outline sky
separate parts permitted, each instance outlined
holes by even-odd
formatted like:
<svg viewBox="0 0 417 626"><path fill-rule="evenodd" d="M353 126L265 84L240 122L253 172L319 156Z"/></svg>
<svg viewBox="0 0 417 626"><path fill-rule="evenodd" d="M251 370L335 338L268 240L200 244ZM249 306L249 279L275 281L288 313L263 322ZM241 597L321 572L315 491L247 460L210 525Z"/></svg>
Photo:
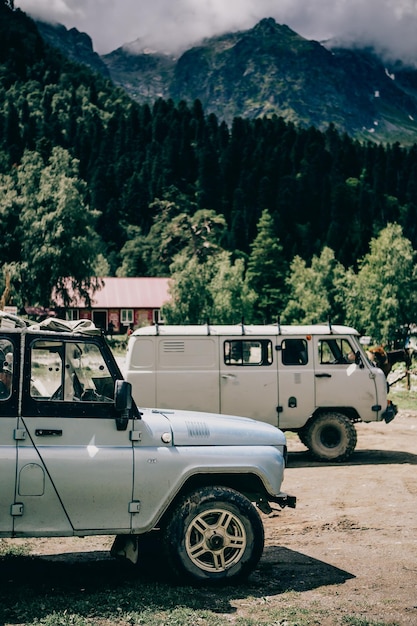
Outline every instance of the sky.
<svg viewBox="0 0 417 626"><path fill-rule="evenodd" d="M175 53L190 47L204 38L228 32L252 28L261 18L272 17L280 24L285 24L304 37L321 41L334 38L342 42L372 45L391 59L399 59L417 66L417 0L15 0L15 6L35 17L62 24L69 28L74 27L92 37L94 50L100 54L105 54L125 44L139 40L141 48L148 48L162 52Z"/></svg>

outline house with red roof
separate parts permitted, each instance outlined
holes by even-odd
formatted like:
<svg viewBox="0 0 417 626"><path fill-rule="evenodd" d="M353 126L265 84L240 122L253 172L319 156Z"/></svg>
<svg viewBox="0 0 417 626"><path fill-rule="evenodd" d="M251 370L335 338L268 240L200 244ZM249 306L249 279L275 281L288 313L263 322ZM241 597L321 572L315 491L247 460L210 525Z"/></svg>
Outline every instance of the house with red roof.
<svg viewBox="0 0 417 626"><path fill-rule="evenodd" d="M150 277L105 277L99 279L103 286L90 295L91 301L89 307L83 298L73 298L71 305L65 308L65 315L68 320L85 319L91 319L96 325L107 332L126 333L128 329L162 322L161 313L161 306L170 299L168 291L168 278Z"/></svg>

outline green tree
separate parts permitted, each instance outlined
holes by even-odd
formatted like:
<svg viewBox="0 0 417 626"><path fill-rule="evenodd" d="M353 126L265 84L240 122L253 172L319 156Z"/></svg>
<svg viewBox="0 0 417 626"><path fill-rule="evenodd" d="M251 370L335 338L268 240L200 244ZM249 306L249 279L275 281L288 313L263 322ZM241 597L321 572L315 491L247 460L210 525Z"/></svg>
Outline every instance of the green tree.
<svg viewBox="0 0 417 626"><path fill-rule="evenodd" d="M142 235L140 229L128 229L128 240L122 250L121 255L123 262L123 267L130 268L129 273L125 274L120 273L123 269L118 270L118 275L139 275L142 267L144 275L153 276L168 276L170 264L172 263L174 256L180 252L183 246L183 238L178 236L177 228L173 225L174 219L182 212L175 201L157 198L149 205L149 210L154 213L153 223L147 235ZM134 255L135 259L127 259L132 247L136 247ZM129 239L134 239L130 243Z"/></svg>
<svg viewBox="0 0 417 626"><path fill-rule="evenodd" d="M185 251L177 256L171 267L172 273L170 288L171 301L163 307L163 316L168 323L183 324L210 322L211 323L236 323L243 318L251 322L253 304L257 296L247 285L244 280L244 267L243 260L239 259L232 263L231 254L225 251L218 253L201 262L194 256L190 258Z"/></svg>
<svg viewBox="0 0 417 626"><path fill-rule="evenodd" d="M257 298L255 309L255 317L258 322L271 322L274 317L281 313L285 306L287 288L286 287L286 276L288 272L288 267L283 254L283 248L276 234L273 219L268 211L264 210L258 223L258 233L251 246L251 251L248 261L246 276L248 286L256 292Z"/></svg>
<svg viewBox="0 0 417 626"><path fill-rule="evenodd" d="M8 175L0 175L0 264L9 263L14 262L19 259L20 251L19 241L16 236L21 208L21 199L15 187L13 178Z"/></svg>
<svg viewBox="0 0 417 626"><path fill-rule="evenodd" d="M208 286L212 278L212 269L209 263L200 264L196 257L189 258L187 254L184 252L177 255L171 266L171 277L169 289L170 297L170 302L164 305L162 309L162 313L164 318L167 323L176 324L192 324L201 323L207 320L212 309L212 301Z"/></svg>
<svg viewBox="0 0 417 626"><path fill-rule="evenodd" d="M23 304L39 304L46 306L50 304L52 291L67 304L72 294L86 297L90 287L95 285L94 267L100 248L100 241L94 229L98 215L85 204L86 185L78 176L78 162L70 157L69 153L61 148L54 148L46 168L38 155L33 153L26 153L18 170L17 185L21 198L21 210L18 230L20 245L20 258L17 259L20 271L20 285L19 294Z"/></svg>
<svg viewBox="0 0 417 626"><path fill-rule="evenodd" d="M335 323L344 323L344 303L347 279L345 269L335 258L334 251L325 246L319 256L313 256L310 268L301 257L297 256L292 261L287 282L289 289L289 296L287 305L282 316L285 323L318 323L325 322L329 319Z"/></svg>
<svg viewBox="0 0 417 626"><path fill-rule="evenodd" d="M395 224L388 224L370 243L370 251L359 262L359 269L356 276L351 274L349 288L346 292L346 306L348 323L357 328L361 333L372 336L374 341L387 345L394 339L397 330L400 326L417 320L417 268L415 264L415 258L416 254L410 242L403 234L402 226Z"/></svg>
<svg viewBox="0 0 417 626"><path fill-rule="evenodd" d="M245 265L243 259L236 259L232 264L231 253L224 251L215 257L212 272L213 276L209 286L212 304L212 310L209 316L213 323L226 324L230 324L237 323L243 319L247 322L253 321L253 309L257 299L257 294L248 284L245 280Z"/></svg>
<svg viewBox="0 0 417 626"><path fill-rule="evenodd" d="M191 215L184 212L179 212L178 206L168 201L158 201L160 205L159 215L160 219L156 219L148 235L143 243L143 257L149 273L156 275L167 275L171 264L176 254L183 252L189 257L195 257L200 263L221 249L221 242L226 229L226 223L224 217L211 210L201 209Z"/></svg>
<svg viewBox="0 0 417 626"><path fill-rule="evenodd" d="M128 277L143 276L147 275L147 268L143 258L144 243L145 239L140 228L140 227L129 225L126 228L127 239L120 253L120 257L122 262L115 274L120 277ZM158 272L154 275L158 276L163 275Z"/></svg>

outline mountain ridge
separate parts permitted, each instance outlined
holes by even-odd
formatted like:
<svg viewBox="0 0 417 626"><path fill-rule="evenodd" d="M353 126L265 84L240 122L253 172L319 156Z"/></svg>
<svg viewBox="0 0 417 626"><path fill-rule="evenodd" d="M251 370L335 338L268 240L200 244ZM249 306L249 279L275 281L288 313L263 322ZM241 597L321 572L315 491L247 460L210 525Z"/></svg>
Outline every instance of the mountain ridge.
<svg viewBox="0 0 417 626"><path fill-rule="evenodd" d="M79 33L83 45L78 41L73 28L65 34L62 27L54 31L41 25L40 32L44 38L74 60L85 64L107 76L139 103L151 103L159 98L190 102L200 100L206 113L211 113L230 124L236 116L251 118L275 115L301 126L313 126L323 131L331 124L338 130L358 139L409 144L417 142L417 71L398 62L388 66L370 49L331 47L331 42L322 43L304 38L287 26L277 24L273 18L265 18L252 28L205 39L178 56L143 50L136 44L128 44L104 56L99 56L87 47L87 35Z"/></svg>

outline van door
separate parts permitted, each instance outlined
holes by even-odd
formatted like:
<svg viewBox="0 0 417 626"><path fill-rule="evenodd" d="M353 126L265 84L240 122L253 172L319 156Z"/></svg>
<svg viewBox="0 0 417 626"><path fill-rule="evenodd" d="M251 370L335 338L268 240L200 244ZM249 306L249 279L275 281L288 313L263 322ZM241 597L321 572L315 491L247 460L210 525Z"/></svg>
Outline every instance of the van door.
<svg viewBox="0 0 417 626"><path fill-rule="evenodd" d="M16 451L17 413L18 405L18 380L19 364L18 335L13 340L13 336L0 335L0 535L9 536L13 529L12 509L15 499Z"/></svg>
<svg viewBox="0 0 417 626"><path fill-rule="evenodd" d="M273 348L274 344L272 338L238 337L222 338L221 342L219 371L220 375L220 412L224 414L237 415L252 418L278 426L277 406L278 402L277 375L277 366Z"/></svg>
<svg viewBox="0 0 417 626"><path fill-rule="evenodd" d="M75 341L67 337L47 339L43 336L27 335L27 342L22 410L22 423L27 432L27 437L19 442L18 476L18 498L23 508L22 515L15 520L16 533L38 530L39 534L46 531L66 533L88 531L125 530L131 528L131 506L133 483L133 450L129 435L130 429L118 431L115 424L114 379L98 342L91 338Z"/></svg>
<svg viewBox="0 0 417 626"><path fill-rule="evenodd" d="M364 421L377 419L377 413L371 409L377 404L377 391L375 377L371 375L370 367L364 360L361 366L355 363L355 353L357 349L351 337L324 336L315 338L315 351L316 369L315 373L316 403L317 408L335 407L340 408L354 408Z"/></svg>
<svg viewBox="0 0 417 626"><path fill-rule="evenodd" d="M285 429L301 428L315 409L315 393L314 360L312 352L312 341L310 336L306 337L277 338L279 393L279 427Z"/></svg>

